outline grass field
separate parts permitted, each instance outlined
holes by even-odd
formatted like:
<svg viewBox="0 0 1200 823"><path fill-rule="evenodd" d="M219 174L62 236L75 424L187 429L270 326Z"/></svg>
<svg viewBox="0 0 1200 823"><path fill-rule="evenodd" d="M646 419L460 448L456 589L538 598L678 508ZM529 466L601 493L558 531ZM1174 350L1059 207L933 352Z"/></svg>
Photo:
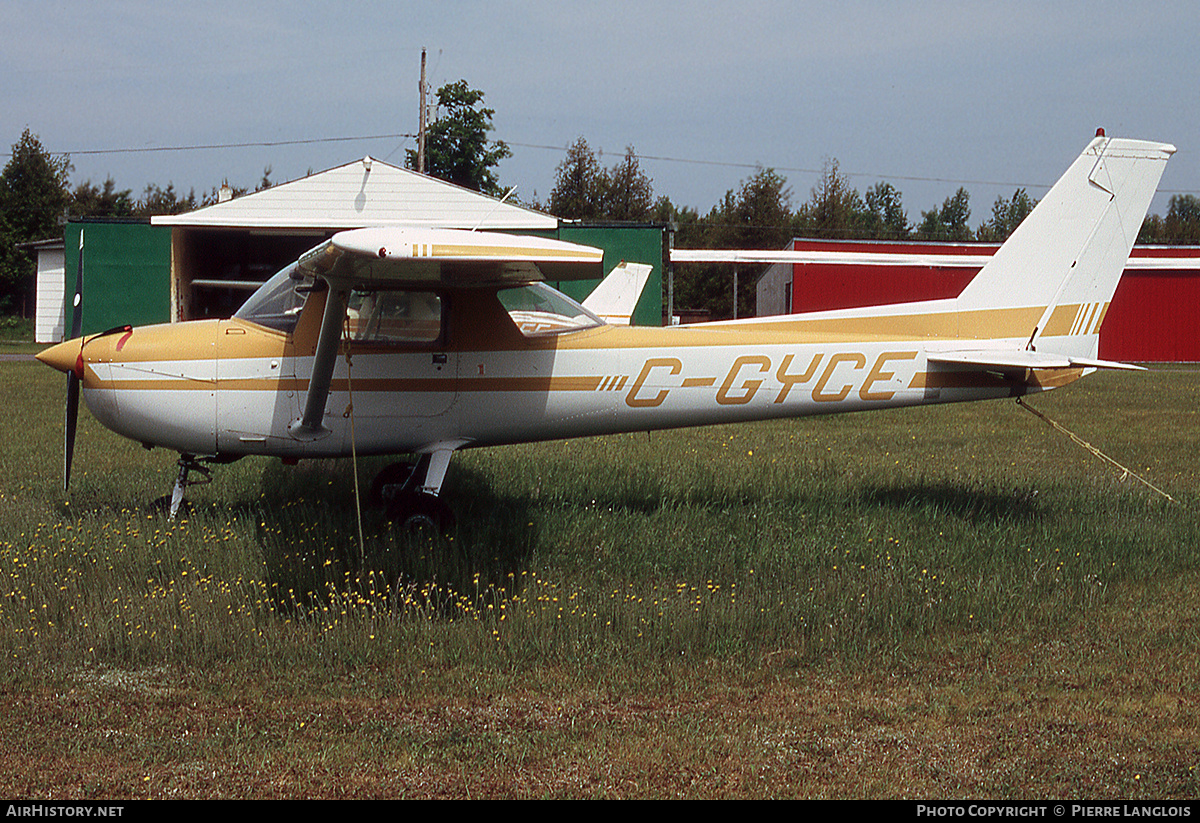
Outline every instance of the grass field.
<svg viewBox="0 0 1200 823"><path fill-rule="evenodd" d="M127 443L82 417L71 495L60 492L62 376L29 362L0 364L0 388L7 399L0 446L0 652L3 656L0 795L34 797L687 797L1194 798L1200 761L1200 627L1197 432L1200 370L1163 368L1140 374L1100 374L1031 402L1181 501L1174 505L1071 443L1009 401L500 448L459 454L446 481L460 524L448 542L401 536L369 510L359 545L349 461L284 466L255 458L215 469L214 483L190 490L192 510L175 524L146 508L171 487L175 455ZM358 467L363 484L384 464L376 459Z"/></svg>

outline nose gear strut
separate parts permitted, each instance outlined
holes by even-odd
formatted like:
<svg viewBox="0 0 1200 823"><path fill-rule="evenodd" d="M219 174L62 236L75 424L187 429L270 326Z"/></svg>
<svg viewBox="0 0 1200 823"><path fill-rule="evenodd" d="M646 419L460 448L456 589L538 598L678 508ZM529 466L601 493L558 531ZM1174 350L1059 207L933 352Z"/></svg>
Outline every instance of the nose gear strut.
<svg viewBox="0 0 1200 823"><path fill-rule="evenodd" d="M201 460L190 454L181 454L177 463L179 470L170 501L169 520L174 520L178 510L183 502L185 489L189 486L206 484L212 481L211 470L206 467ZM193 470L202 476L198 479L192 479L188 476Z"/></svg>

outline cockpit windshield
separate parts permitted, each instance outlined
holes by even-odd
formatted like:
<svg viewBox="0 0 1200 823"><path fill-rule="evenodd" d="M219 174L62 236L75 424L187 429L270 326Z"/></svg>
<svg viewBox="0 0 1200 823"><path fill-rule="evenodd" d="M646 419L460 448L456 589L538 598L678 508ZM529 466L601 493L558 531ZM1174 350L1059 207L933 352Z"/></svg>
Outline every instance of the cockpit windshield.
<svg viewBox="0 0 1200 823"><path fill-rule="evenodd" d="M603 325L602 320L572 299L543 283L538 282L515 288L502 289L498 293L498 298L522 333L527 336L545 336L577 331Z"/></svg>
<svg viewBox="0 0 1200 823"><path fill-rule="evenodd" d="M258 289L234 315L235 317L290 334L295 328L309 290L314 282L300 273L297 264L293 263L273 276L270 280Z"/></svg>

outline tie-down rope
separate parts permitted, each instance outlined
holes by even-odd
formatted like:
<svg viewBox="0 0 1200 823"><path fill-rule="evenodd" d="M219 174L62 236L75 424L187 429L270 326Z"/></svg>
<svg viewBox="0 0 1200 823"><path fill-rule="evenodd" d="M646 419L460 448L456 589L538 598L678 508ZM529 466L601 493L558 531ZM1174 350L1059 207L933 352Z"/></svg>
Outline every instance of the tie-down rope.
<svg viewBox="0 0 1200 823"><path fill-rule="evenodd" d="M1096 447L1081 438L1044 414L1025 403L1019 396L1016 400L1017 405L1044 421L1050 426L1064 435L1102 460L1110 464L1123 472L1122 481L1126 476L1131 476L1168 500L1178 505L1183 506L1180 502L1139 475L1102 452Z"/></svg>
<svg viewBox="0 0 1200 823"><path fill-rule="evenodd" d="M349 314L348 310L344 315L344 327L345 354L347 365L347 380L348 404L342 416L349 419L351 430L351 445L358 537L360 553L360 562L365 561L365 544L363 533L359 479L359 472L357 462L355 420L353 404L351 343L352 337Z"/></svg>

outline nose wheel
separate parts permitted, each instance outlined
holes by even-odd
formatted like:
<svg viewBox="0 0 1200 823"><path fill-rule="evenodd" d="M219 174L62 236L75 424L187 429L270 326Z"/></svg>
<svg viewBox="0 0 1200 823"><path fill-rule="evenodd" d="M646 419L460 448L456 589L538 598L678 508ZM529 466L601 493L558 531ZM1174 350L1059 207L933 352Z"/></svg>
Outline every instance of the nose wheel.
<svg viewBox="0 0 1200 823"><path fill-rule="evenodd" d="M211 470L200 460L193 455L181 454L177 462L178 470L175 484L171 495L160 498L151 506L155 511L167 510L169 520L174 520L179 510L185 506L185 491L188 486L208 484L212 481ZM194 479L190 476L194 471L201 476Z"/></svg>

